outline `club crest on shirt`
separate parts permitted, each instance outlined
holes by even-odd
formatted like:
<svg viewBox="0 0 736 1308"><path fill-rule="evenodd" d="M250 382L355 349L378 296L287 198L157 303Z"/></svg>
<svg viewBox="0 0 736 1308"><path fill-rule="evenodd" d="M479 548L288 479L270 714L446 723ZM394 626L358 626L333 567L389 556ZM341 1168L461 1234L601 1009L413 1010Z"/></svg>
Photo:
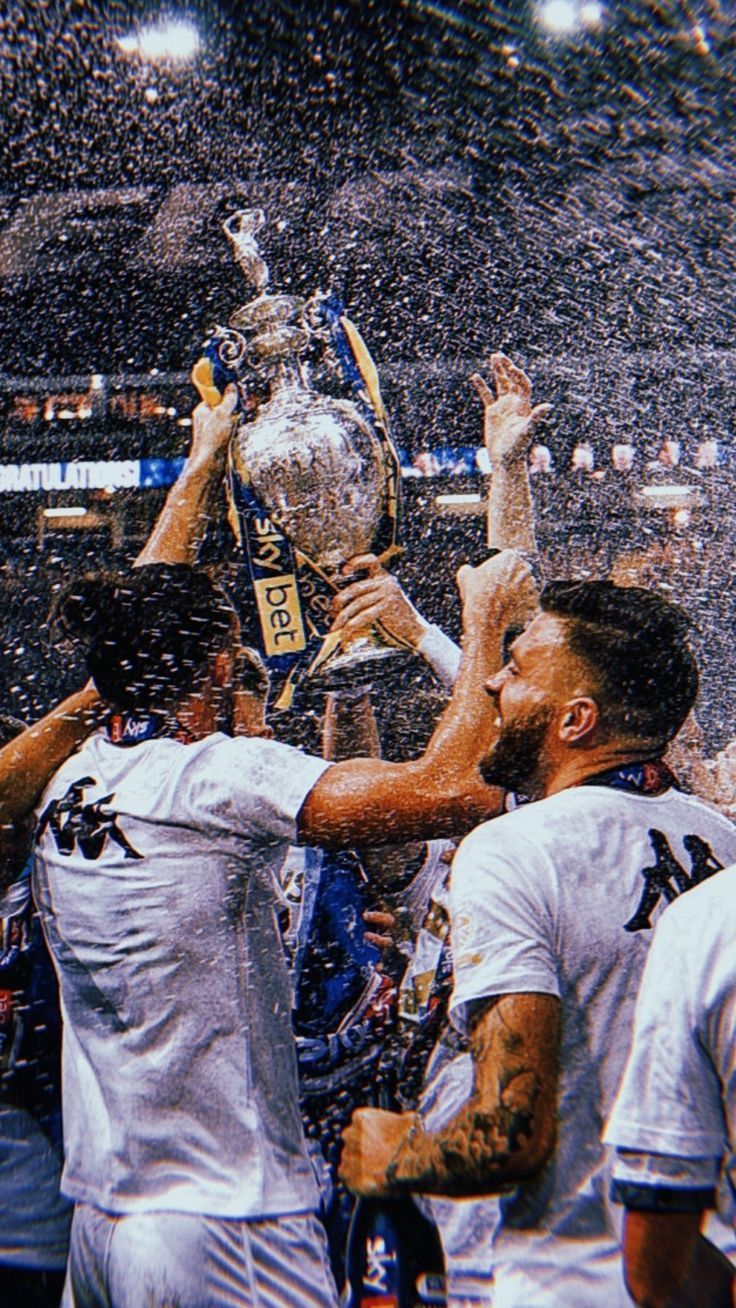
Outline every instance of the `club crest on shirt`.
<svg viewBox="0 0 736 1308"><path fill-rule="evenodd" d="M114 800L114 794L109 794L93 802L85 802L84 795L85 788L99 784L94 777L86 776L73 783L63 797L50 802L41 816L36 837L38 843L48 829L61 856L69 856L78 850L84 859L95 860L100 858L109 840L122 848L124 859L141 859L145 856L135 849L118 825L118 815L107 806Z"/></svg>
<svg viewBox="0 0 736 1308"><path fill-rule="evenodd" d="M639 905L635 913L623 928L630 932L652 929L651 915L662 898L667 904L721 870L724 865L718 861L707 842L695 834L686 835L683 839L683 844L690 858L691 865L689 873L675 857L665 835L656 829L650 829L648 833L656 862L641 869L644 884Z"/></svg>

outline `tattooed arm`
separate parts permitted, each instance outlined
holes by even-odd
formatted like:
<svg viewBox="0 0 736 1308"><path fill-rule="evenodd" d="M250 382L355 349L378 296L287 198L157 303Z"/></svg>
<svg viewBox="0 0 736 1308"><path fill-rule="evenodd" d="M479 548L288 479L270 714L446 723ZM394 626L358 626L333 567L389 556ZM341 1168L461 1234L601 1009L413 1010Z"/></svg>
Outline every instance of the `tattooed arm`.
<svg viewBox="0 0 736 1308"><path fill-rule="evenodd" d="M550 994L527 993L502 996L482 1003L471 1021L469 1032L475 1079L473 1095L446 1127L434 1133L423 1130L418 1114L395 1114L375 1109L358 1109L345 1133L340 1175L345 1183L355 1194L372 1196L406 1190L458 1196L489 1194L533 1176L550 1156L555 1145L558 1047L559 1043L559 1000Z"/></svg>

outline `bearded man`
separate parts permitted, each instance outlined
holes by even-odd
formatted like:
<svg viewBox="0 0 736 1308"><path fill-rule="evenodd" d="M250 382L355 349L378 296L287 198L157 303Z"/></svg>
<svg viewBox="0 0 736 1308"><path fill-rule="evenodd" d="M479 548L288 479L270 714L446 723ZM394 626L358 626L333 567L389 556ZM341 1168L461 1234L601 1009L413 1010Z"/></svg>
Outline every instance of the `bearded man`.
<svg viewBox="0 0 736 1308"><path fill-rule="evenodd" d="M697 671L683 611L653 593L603 582L557 582L542 591L541 611L511 647L509 662L486 685L497 710L497 739L480 767L485 780L534 800L476 828L463 842L453 865L450 904L456 966L450 1015L470 1040L475 1076L473 1095L442 1131L427 1131L418 1115L359 1109L344 1137L342 1178L359 1195L391 1195L406 1191L453 1195L501 1194L501 1215L493 1246L494 1308L609 1308L630 1303L622 1278L619 1225L609 1201L609 1160L599 1137L628 1055L634 1006L653 925L666 903L735 860L736 830L728 820L680 790L661 757L696 699Z"/></svg>

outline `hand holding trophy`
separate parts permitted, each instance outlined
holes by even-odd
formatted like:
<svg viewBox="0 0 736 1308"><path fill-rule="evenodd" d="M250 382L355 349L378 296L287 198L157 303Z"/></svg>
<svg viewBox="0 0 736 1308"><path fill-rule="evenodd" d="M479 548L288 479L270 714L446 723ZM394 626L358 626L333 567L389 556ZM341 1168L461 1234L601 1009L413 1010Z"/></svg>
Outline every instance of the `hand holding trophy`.
<svg viewBox="0 0 736 1308"><path fill-rule="evenodd" d="M299 671L322 690L372 680L379 666L400 654L402 646L380 627L356 633L331 632L332 598L339 587L341 566L354 556L373 552L384 561L398 551L399 466L390 438L375 368L362 339L334 297L317 295L307 303L297 297L267 293L269 272L254 239L265 218L259 209L235 212L223 225L238 263L258 295L232 315L229 327L216 327L191 375L203 399L214 407L230 381L238 386L240 415L230 447L228 485L235 534L246 558L260 622L262 651L271 668L288 676L282 707L290 700L289 689ZM351 398L335 398L312 390L303 356L314 343L322 347L324 357Z"/></svg>

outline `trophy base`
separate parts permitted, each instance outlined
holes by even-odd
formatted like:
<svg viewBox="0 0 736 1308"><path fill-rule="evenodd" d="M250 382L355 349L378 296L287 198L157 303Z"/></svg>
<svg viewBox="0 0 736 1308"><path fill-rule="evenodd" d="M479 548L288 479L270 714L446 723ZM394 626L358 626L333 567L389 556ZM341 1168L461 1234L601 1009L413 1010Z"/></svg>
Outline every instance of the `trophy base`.
<svg viewBox="0 0 736 1308"><path fill-rule="evenodd" d="M304 687L320 692L337 692L364 687L368 690L371 685L403 667L415 655L411 650L384 644L371 633L353 640L348 648L337 647L314 671L309 671L305 678Z"/></svg>

